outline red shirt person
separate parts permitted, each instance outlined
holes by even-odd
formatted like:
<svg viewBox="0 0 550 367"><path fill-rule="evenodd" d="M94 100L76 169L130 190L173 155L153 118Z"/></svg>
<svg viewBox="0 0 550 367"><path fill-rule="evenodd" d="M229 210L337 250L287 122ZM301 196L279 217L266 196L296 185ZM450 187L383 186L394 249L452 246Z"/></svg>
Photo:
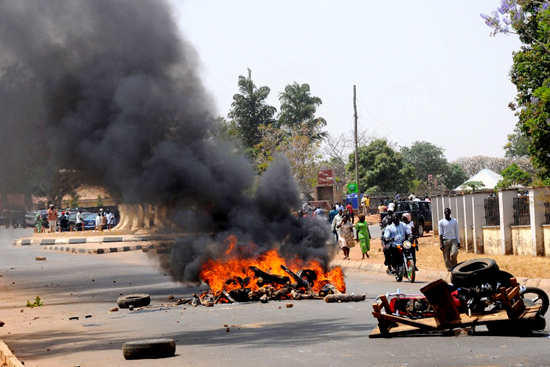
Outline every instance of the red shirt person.
<svg viewBox="0 0 550 367"><path fill-rule="evenodd" d="M352 224L353 222L354 224L354 213L353 208L351 204L352 203L348 203L346 207L346 212L349 216Z"/></svg>

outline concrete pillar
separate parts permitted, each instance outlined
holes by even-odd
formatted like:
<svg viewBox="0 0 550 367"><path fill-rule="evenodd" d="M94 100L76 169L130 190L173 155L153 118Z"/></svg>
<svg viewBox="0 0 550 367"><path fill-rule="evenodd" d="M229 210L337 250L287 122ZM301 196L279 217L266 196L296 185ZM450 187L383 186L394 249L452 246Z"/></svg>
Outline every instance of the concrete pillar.
<svg viewBox="0 0 550 367"><path fill-rule="evenodd" d="M548 198L550 191L548 188L529 188L529 198L530 218L532 239L533 249L532 254L538 256L548 256L549 254L545 254L543 229L542 225L546 222L545 213L544 199Z"/></svg>
<svg viewBox="0 0 550 367"><path fill-rule="evenodd" d="M434 237L439 235L438 227L437 225L439 218L439 201L441 198L441 196L435 196L431 198L432 202L432 206L431 204L432 212L432 225Z"/></svg>
<svg viewBox="0 0 550 367"><path fill-rule="evenodd" d="M452 214L451 216L457 219L459 231L459 235L460 241L463 249L466 245L465 236L464 223L462 218L464 217L464 211L463 198L461 194L456 196L451 199L453 205Z"/></svg>
<svg viewBox="0 0 550 367"><path fill-rule="evenodd" d="M504 255L513 254L512 238L511 231L511 227L513 224L514 219L513 214L513 200L517 195L517 190L503 190L498 192L499 203L500 219L500 228L501 250L501 254Z"/></svg>
<svg viewBox="0 0 550 367"><path fill-rule="evenodd" d="M474 253L477 254L484 254L483 233L482 228L485 224L485 214L484 201L488 194L482 193L475 193L471 194L472 216L472 224L473 228L472 232Z"/></svg>
<svg viewBox="0 0 550 367"><path fill-rule="evenodd" d="M464 212L463 213L464 241L463 245L467 253L468 252L474 252L473 239L473 218L472 201L471 194L465 194L461 196L462 200L462 204Z"/></svg>

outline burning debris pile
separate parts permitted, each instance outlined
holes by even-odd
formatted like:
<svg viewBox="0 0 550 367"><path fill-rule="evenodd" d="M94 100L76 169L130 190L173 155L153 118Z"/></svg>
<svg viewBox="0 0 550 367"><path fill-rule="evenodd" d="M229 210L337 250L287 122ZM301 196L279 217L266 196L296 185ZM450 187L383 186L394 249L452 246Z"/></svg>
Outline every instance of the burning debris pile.
<svg viewBox="0 0 550 367"><path fill-rule="evenodd" d="M273 249L266 252L256 257L249 257L253 252L255 246L251 245L250 253L243 253L235 246L236 238L230 237L231 242L222 259L211 259L204 263L200 272L200 277L212 290L199 295L194 294L192 299L182 300L193 305L212 306L219 303L233 303L259 301L265 303L271 300L279 300L324 299L328 302L365 300L364 295L345 295L346 288L342 267L334 267L326 273L318 260L311 260L306 262L296 259L288 263Z"/></svg>

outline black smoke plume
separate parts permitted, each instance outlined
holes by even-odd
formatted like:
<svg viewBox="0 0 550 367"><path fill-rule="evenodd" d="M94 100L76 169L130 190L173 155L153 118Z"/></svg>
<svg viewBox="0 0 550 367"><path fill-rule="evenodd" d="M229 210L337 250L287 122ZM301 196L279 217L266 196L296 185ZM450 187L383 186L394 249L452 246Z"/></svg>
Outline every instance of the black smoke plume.
<svg viewBox="0 0 550 367"><path fill-rule="evenodd" d="M306 259L317 258L327 264L333 250L327 247L328 229L318 221L296 219L290 211L299 207L299 193L286 159L282 156L274 162L254 190L255 174L249 162L228 145L211 139L214 130L212 100L198 76L198 55L180 33L167 3L160 0L79 0L19 1L0 0L0 62L3 66L0 87L0 155L0 182L9 182L24 159L39 160L51 173L63 169L84 172L90 180L100 183L123 204L144 203L170 206L175 222L192 234L177 240L169 258L162 261L176 280L196 281L201 264L208 258L223 256L227 236L236 234L240 244L256 243L259 253L277 245L285 257Z"/></svg>

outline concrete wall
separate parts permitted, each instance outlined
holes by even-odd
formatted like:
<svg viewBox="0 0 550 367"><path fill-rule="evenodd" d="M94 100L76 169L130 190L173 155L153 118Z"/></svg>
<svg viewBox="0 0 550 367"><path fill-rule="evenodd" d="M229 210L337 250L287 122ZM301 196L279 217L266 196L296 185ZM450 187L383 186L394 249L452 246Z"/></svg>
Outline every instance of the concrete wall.
<svg viewBox="0 0 550 367"><path fill-rule="evenodd" d="M531 225L522 225L520 226L511 226L511 232L513 247L513 255L535 255L533 252L533 246L531 232Z"/></svg>
<svg viewBox="0 0 550 367"><path fill-rule="evenodd" d="M500 232L500 226L484 226L482 229L483 235L484 253L494 255L502 255L502 242Z"/></svg>
<svg viewBox="0 0 550 367"><path fill-rule="evenodd" d="M543 230L543 238L544 246L545 256L550 257L550 225L544 225L542 226Z"/></svg>

